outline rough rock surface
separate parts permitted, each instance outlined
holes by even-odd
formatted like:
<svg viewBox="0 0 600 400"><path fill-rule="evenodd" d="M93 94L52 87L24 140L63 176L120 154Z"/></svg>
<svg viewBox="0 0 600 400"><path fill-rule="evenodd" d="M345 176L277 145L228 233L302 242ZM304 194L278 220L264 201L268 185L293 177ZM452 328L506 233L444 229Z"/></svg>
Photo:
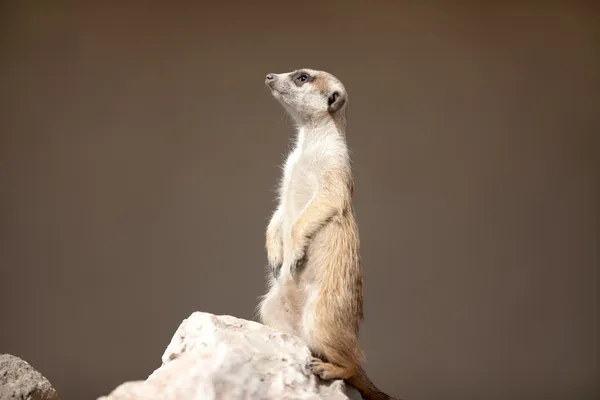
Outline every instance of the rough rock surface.
<svg viewBox="0 0 600 400"><path fill-rule="evenodd" d="M259 323L228 316L219 316L200 312L196 312L181 323L162 357L162 365L144 381L127 382L118 387L110 394L97 400L127 400L232 399L291 400L318 399L341 400L345 399L360 400L360 396L356 390L340 381L326 382L320 380L307 370L306 365L311 352L300 338L271 329Z"/></svg>
<svg viewBox="0 0 600 400"><path fill-rule="evenodd" d="M0 400L59 400L58 394L47 379L44 376L25 361L15 356L8 354L0 354Z"/></svg>

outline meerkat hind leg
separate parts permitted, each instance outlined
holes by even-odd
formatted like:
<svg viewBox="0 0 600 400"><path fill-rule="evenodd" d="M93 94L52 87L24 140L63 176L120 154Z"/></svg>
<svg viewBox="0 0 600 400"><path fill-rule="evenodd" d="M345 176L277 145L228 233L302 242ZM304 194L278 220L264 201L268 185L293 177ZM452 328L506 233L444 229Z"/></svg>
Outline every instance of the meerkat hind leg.
<svg viewBox="0 0 600 400"><path fill-rule="evenodd" d="M356 370L352 355L342 347L338 347L324 346L321 349L325 351L319 351L313 352L313 356L308 363L308 367L312 373L324 380L343 379L348 379L355 375Z"/></svg>
<svg viewBox="0 0 600 400"><path fill-rule="evenodd" d="M290 334L297 335L298 333L294 322L297 318L294 304L285 295L285 288L282 287L280 283L276 283L264 297L259 308L259 314L261 322L268 327Z"/></svg>

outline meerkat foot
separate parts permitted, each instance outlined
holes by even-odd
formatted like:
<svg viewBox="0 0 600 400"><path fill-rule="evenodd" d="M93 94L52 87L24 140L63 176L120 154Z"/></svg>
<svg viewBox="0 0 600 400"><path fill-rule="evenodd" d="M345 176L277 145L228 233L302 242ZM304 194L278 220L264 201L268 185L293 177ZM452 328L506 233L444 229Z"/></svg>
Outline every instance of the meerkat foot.
<svg viewBox="0 0 600 400"><path fill-rule="evenodd" d="M308 362L308 367L313 374L324 380L342 379L346 379L349 377L346 368L322 361L321 359L314 357Z"/></svg>

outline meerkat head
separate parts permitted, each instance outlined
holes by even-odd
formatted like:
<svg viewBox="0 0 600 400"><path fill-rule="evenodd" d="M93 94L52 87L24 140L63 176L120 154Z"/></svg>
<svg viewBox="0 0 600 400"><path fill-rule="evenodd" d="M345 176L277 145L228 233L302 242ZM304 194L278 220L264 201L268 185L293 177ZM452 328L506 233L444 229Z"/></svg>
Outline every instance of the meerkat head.
<svg viewBox="0 0 600 400"><path fill-rule="evenodd" d="M265 84L270 89L273 96L279 101L292 117L300 123L314 122L330 116L335 117L343 114L347 103L347 93L341 81L328 72L309 69L300 69L292 72L276 74L270 73L266 75Z"/></svg>

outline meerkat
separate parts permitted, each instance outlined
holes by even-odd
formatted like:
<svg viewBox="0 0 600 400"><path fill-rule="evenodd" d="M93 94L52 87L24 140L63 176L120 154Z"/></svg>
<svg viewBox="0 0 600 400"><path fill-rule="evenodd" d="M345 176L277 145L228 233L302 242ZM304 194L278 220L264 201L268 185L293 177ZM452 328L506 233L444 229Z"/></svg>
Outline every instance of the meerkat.
<svg viewBox="0 0 600 400"><path fill-rule="evenodd" d="M349 151L346 141L346 110L348 95L342 82L328 72L302 68L292 72L266 75L265 84L298 126L294 148L286 158L278 191L279 202L266 228L266 247L269 267L268 280L269 291L261 298L257 310L262 324L300 337L307 343L314 356L308 364L309 370L323 380L342 379L357 389L366 400L395 399L379 390L370 380L361 366L363 354L358 345L359 326L363 318L363 284L358 229L352 202L353 184Z"/></svg>

